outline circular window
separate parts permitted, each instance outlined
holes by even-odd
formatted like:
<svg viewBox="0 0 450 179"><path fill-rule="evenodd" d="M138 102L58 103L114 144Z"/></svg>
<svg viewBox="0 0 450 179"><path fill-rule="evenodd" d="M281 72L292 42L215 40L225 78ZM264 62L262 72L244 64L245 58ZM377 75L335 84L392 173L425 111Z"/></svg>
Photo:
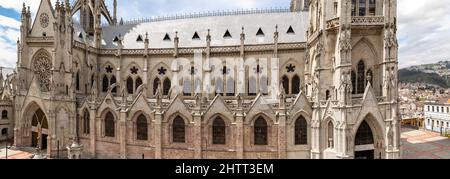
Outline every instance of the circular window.
<svg viewBox="0 0 450 179"><path fill-rule="evenodd" d="M49 16L45 13L44 13L40 15L40 23L43 28L44 28L48 27L49 23Z"/></svg>

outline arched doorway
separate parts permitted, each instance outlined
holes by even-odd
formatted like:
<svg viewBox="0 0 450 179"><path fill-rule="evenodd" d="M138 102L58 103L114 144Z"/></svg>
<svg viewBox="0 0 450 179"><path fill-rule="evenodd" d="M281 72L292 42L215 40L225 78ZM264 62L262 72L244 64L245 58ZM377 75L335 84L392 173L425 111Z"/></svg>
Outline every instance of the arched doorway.
<svg viewBox="0 0 450 179"><path fill-rule="evenodd" d="M44 112L40 109L39 109L34 112L34 113L32 117L32 130L31 128L32 135L31 146L34 147L40 147L40 149L47 149L47 138L49 133L48 130L48 123L47 118Z"/></svg>
<svg viewBox="0 0 450 179"><path fill-rule="evenodd" d="M355 137L355 159L375 159L375 145L373 132L371 128L368 123L364 120L359 127Z"/></svg>

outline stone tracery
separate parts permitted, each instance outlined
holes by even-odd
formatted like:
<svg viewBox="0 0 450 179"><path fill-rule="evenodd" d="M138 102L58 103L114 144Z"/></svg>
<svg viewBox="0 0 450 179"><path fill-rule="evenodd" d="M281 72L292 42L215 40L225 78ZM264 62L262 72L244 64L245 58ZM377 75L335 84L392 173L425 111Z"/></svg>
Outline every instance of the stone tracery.
<svg viewBox="0 0 450 179"><path fill-rule="evenodd" d="M41 91L46 92L50 91L51 73L52 63L51 65L50 56L45 51L41 51L39 52L38 52L34 59L33 68L34 66L34 72L39 83Z"/></svg>

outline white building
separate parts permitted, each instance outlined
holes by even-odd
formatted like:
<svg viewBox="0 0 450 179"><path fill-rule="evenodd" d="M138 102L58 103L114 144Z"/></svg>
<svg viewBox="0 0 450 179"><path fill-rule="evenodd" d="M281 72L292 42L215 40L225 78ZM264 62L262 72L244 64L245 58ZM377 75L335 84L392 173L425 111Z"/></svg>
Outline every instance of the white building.
<svg viewBox="0 0 450 179"><path fill-rule="evenodd" d="M424 112L425 110L425 129L433 131L443 133L450 130L450 103L429 102L425 104Z"/></svg>

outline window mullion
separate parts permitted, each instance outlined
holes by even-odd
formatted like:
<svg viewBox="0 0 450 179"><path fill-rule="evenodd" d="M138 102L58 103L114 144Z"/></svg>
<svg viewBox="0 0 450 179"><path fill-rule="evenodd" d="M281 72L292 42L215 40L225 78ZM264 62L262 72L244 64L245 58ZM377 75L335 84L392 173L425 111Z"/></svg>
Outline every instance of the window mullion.
<svg viewBox="0 0 450 179"><path fill-rule="evenodd" d="M370 16L370 2L369 4L370 0L366 0L366 16Z"/></svg>

